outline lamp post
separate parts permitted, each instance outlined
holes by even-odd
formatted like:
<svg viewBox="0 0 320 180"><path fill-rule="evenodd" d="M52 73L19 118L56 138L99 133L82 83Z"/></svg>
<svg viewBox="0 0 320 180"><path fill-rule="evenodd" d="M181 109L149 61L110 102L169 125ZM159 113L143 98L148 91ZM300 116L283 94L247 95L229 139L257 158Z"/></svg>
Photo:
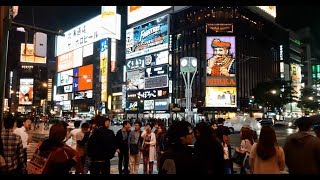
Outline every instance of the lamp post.
<svg viewBox="0 0 320 180"><path fill-rule="evenodd" d="M192 117L191 101L192 93L192 85L195 75L197 71L197 59L194 57L184 57L180 59L180 72L182 75L184 80L185 86L186 107L186 109L187 121L191 123ZM193 73L192 77L191 79L191 75Z"/></svg>

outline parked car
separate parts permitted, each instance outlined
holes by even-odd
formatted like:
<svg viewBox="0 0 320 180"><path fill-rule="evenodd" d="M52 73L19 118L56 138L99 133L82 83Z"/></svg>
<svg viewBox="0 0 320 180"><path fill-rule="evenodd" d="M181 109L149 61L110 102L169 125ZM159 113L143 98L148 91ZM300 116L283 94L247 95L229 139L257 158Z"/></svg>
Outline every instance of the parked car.
<svg viewBox="0 0 320 180"><path fill-rule="evenodd" d="M226 120L224 123L224 126L227 126L230 132L231 133L240 132L241 129L244 125L249 126L250 126L252 130L257 131L258 135L259 134L261 127L260 123L259 123L255 120L250 120L240 121L233 123L230 121Z"/></svg>

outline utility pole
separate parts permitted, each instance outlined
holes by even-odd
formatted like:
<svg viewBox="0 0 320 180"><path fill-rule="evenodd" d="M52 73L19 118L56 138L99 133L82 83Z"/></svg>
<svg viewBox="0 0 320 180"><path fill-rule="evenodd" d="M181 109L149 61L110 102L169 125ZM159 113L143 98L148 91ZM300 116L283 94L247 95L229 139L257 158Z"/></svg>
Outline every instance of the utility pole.
<svg viewBox="0 0 320 180"><path fill-rule="evenodd" d="M0 87L1 85L0 92L1 99L0 102L0 129L2 129L2 126L4 114L4 103L5 91L6 79L7 59L8 46L9 30L9 18L10 12L9 14L10 8L9 6L0 6L0 29L1 33L0 36L1 46L0 57L1 55L0 64L0 83L1 81Z"/></svg>

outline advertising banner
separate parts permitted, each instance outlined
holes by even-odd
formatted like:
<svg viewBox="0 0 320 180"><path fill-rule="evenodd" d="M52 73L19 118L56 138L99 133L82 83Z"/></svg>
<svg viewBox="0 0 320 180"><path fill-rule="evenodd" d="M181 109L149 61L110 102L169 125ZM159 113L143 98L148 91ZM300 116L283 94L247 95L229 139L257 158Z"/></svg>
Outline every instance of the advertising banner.
<svg viewBox="0 0 320 180"><path fill-rule="evenodd" d="M59 72L73 68L77 67L82 66L83 62L83 59L82 48L80 48L73 51L63 54L59 56L58 55L57 72Z"/></svg>
<svg viewBox="0 0 320 180"><path fill-rule="evenodd" d="M165 10L170 8L173 6L128 6L127 15L128 13L127 19L128 25L136 22L141 20Z"/></svg>
<svg viewBox="0 0 320 180"><path fill-rule="evenodd" d="M113 38L119 40L120 40L121 28L121 16L118 14L116 14L116 23L114 24L108 23L110 24L105 24L101 23L106 19L103 19L102 15L99 15L93 18L82 24L75 27L70 30L65 32L65 36L57 36L56 41L56 56L60 56L60 55L93 43L101 40L107 38ZM112 30L114 25L116 28L116 33L110 32L111 28ZM105 26L110 26L108 27Z"/></svg>
<svg viewBox="0 0 320 180"><path fill-rule="evenodd" d="M156 100L155 101L155 105L154 109L157 110L168 110L169 108L169 103L168 99L158 99Z"/></svg>
<svg viewBox="0 0 320 180"><path fill-rule="evenodd" d="M144 70L137 70L135 71L131 71L127 72L127 90L134 90L143 89L145 88L144 83Z"/></svg>
<svg viewBox="0 0 320 180"><path fill-rule="evenodd" d="M237 92L236 91L236 87L206 87L206 94L205 103L206 107L237 107L237 103L236 102L237 98L236 96Z"/></svg>
<svg viewBox="0 0 320 180"><path fill-rule="evenodd" d="M136 69L141 69L145 68L145 62L144 55L143 57L133 58L135 59L126 60L126 65L127 71L138 70Z"/></svg>
<svg viewBox="0 0 320 180"><path fill-rule="evenodd" d="M168 98L169 93L168 92L168 88L160 88L162 89L145 90L132 91L128 92L128 97L126 98L130 101L134 101L142 99L142 100L151 99L164 98Z"/></svg>
<svg viewBox="0 0 320 180"><path fill-rule="evenodd" d="M74 71L75 76L74 87L75 91L79 91L88 90L92 89L93 71L93 64L91 64L89 65L80 67L75 69L75 73Z"/></svg>
<svg viewBox="0 0 320 180"><path fill-rule="evenodd" d="M207 24L206 25L206 31L208 32L219 33L223 32L224 33L233 33L233 24L229 24L217 23L209 23Z"/></svg>
<svg viewBox="0 0 320 180"><path fill-rule="evenodd" d="M94 47L92 42L91 44L84 46L82 49L83 53L82 51L83 57L83 58L89 56L93 55Z"/></svg>
<svg viewBox="0 0 320 180"><path fill-rule="evenodd" d="M152 89L159 88L168 87L168 75L164 75L162 76L158 76L149 78L145 78L145 89Z"/></svg>
<svg viewBox="0 0 320 180"><path fill-rule="evenodd" d="M46 57L41 57L35 56L34 51L34 44L29 44L21 43L21 49L20 58L20 62L27 63L36 63L45 64L46 62Z"/></svg>
<svg viewBox="0 0 320 180"><path fill-rule="evenodd" d="M168 65L160 65L162 66L150 67L146 68L145 71L145 77L148 78L161 75L167 75L168 73Z"/></svg>
<svg viewBox="0 0 320 180"><path fill-rule="evenodd" d="M128 59L152 53L166 49L168 49L168 16L163 16L151 21L135 27L127 30L126 33L126 59Z"/></svg>
<svg viewBox="0 0 320 180"><path fill-rule="evenodd" d="M73 69L69 69L71 70L64 71L57 74L57 86L63 86L71 84L73 84Z"/></svg>
<svg viewBox="0 0 320 180"><path fill-rule="evenodd" d="M34 80L32 79L20 79L19 94L19 105L32 105L33 99L33 84Z"/></svg>
<svg viewBox="0 0 320 180"><path fill-rule="evenodd" d="M235 46L235 36L208 36L206 40L206 49L207 69L206 67L207 75L206 82L207 86L236 86L236 68L235 55L236 51Z"/></svg>
<svg viewBox="0 0 320 180"><path fill-rule="evenodd" d="M54 101L63 101L68 100L68 94L56 94L54 97Z"/></svg>
<svg viewBox="0 0 320 180"><path fill-rule="evenodd" d="M68 93L73 92L72 89L72 85L66 85L68 86L63 86L63 90L65 90L61 93ZM59 89L58 92L59 94Z"/></svg>
<svg viewBox="0 0 320 180"><path fill-rule="evenodd" d="M301 82L302 78L301 71L301 66L297 64L291 64L291 74L292 86L295 92L292 94L295 98L293 99L298 100L300 98L301 94L300 90L301 90L302 87Z"/></svg>
<svg viewBox="0 0 320 180"><path fill-rule="evenodd" d="M92 98L93 96L92 90L87 90L89 91L83 91L75 92L75 100L84 99Z"/></svg>
<svg viewBox="0 0 320 180"><path fill-rule="evenodd" d="M145 100L144 103L144 110L153 110L154 108L154 100Z"/></svg>
<svg viewBox="0 0 320 180"><path fill-rule="evenodd" d="M138 57L132 59L126 60L126 66L128 71L139 69L142 69L146 67L154 66L164 64L168 64L169 62L168 55L168 51L163 51L161 52L155 53L144 56Z"/></svg>
<svg viewBox="0 0 320 180"><path fill-rule="evenodd" d="M127 101L126 104L126 110L137 110L138 108L138 102L136 101Z"/></svg>
<svg viewBox="0 0 320 180"><path fill-rule="evenodd" d="M106 102L107 100L107 88L108 66L108 39L105 39L100 41L100 69L101 93L101 102Z"/></svg>

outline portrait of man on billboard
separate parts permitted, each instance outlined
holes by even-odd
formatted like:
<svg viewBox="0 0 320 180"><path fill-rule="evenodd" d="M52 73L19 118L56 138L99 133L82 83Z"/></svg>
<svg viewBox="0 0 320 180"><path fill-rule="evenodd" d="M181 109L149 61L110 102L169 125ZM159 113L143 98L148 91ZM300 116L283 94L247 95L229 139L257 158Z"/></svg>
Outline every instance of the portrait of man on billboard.
<svg viewBox="0 0 320 180"><path fill-rule="evenodd" d="M211 41L211 47L213 51L212 56L207 59L207 75L210 76L235 76L235 60L234 55L230 53L231 46L234 45L229 42L223 41L217 38L216 38Z"/></svg>

